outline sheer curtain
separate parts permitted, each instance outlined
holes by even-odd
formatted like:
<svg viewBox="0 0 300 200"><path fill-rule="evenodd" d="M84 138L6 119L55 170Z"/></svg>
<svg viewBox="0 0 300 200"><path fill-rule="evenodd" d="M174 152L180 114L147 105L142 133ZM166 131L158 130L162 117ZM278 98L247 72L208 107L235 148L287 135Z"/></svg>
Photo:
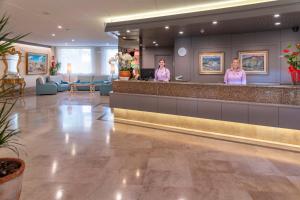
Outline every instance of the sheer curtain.
<svg viewBox="0 0 300 200"><path fill-rule="evenodd" d="M61 62L61 66L60 73L65 74L67 74L67 66L69 62L72 66L72 74L91 74L95 72L94 55L94 49L93 48L85 47L57 47L56 49L56 53L58 62Z"/></svg>
<svg viewBox="0 0 300 200"><path fill-rule="evenodd" d="M104 75L111 75L111 67L109 63L109 59L114 56L118 53L118 48L116 47L103 47L101 51L102 52L101 61L101 74ZM116 64L114 75L117 75L118 73L118 67Z"/></svg>

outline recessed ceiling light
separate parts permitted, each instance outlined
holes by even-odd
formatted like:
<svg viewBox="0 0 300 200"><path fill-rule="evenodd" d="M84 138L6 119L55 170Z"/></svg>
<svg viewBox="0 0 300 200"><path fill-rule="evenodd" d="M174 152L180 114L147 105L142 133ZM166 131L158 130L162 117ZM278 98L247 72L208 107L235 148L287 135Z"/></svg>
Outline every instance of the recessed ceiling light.
<svg viewBox="0 0 300 200"><path fill-rule="evenodd" d="M218 20L217 22L216 20L212 22L213 25L217 25L218 24Z"/></svg>
<svg viewBox="0 0 300 200"><path fill-rule="evenodd" d="M275 26L280 26L281 24L281 22L275 22Z"/></svg>
<svg viewBox="0 0 300 200"><path fill-rule="evenodd" d="M57 26L58 29L62 29L62 26L60 25Z"/></svg>
<svg viewBox="0 0 300 200"><path fill-rule="evenodd" d="M75 39L72 39L72 42L75 42Z"/></svg>
<svg viewBox="0 0 300 200"><path fill-rule="evenodd" d="M132 32L130 30L126 30L127 34L128 33Z"/></svg>
<svg viewBox="0 0 300 200"><path fill-rule="evenodd" d="M57 35L54 33L51 34L53 38L54 37Z"/></svg>
<svg viewBox="0 0 300 200"><path fill-rule="evenodd" d="M158 42L157 44L156 42L155 46L159 46Z"/></svg>
<svg viewBox="0 0 300 200"><path fill-rule="evenodd" d="M153 40L153 44L156 44L158 42L154 41Z"/></svg>
<svg viewBox="0 0 300 200"><path fill-rule="evenodd" d="M275 18L279 18L280 16L280 14L274 14L273 17Z"/></svg>
<svg viewBox="0 0 300 200"><path fill-rule="evenodd" d="M205 32L204 28L203 30L202 28L200 31L201 34L204 34Z"/></svg>
<svg viewBox="0 0 300 200"><path fill-rule="evenodd" d="M126 37L124 36L121 38L126 39Z"/></svg>
<svg viewBox="0 0 300 200"><path fill-rule="evenodd" d="M183 31L179 31L179 34L182 35L185 33Z"/></svg>
<svg viewBox="0 0 300 200"><path fill-rule="evenodd" d="M169 28L169 26L165 26L165 29L168 30Z"/></svg>

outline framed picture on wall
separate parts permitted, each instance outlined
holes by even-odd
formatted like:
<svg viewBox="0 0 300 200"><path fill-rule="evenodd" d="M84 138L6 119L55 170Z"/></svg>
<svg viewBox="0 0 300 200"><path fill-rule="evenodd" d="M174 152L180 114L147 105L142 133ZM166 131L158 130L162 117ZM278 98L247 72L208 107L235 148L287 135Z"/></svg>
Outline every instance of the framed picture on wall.
<svg viewBox="0 0 300 200"><path fill-rule="evenodd" d="M26 55L26 71L27 75L32 75L45 74L47 73L48 65L48 56L47 54L33 53L28 52Z"/></svg>
<svg viewBox="0 0 300 200"><path fill-rule="evenodd" d="M240 51L239 53L239 57L241 66L245 71L248 74L268 74L268 51Z"/></svg>
<svg viewBox="0 0 300 200"><path fill-rule="evenodd" d="M223 74L224 72L224 52L207 52L205 53L200 53L199 56L199 74Z"/></svg>

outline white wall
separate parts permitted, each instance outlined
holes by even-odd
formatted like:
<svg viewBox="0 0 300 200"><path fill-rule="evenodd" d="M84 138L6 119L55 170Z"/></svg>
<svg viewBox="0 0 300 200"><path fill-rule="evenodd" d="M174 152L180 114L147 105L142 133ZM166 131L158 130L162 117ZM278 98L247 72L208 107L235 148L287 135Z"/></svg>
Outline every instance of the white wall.
<svg viewBox="0 0 300 200"><path fill-rule="evenodd" d="M53 49L49 48L36 46L20 44L15 44L15 48L17 51L21 51L22 55L21 60L21 62L19 66L20 71L20 75L25 78L26 83L26 87L35 87L35 82L38 77L42 75L26 75L26 53L29 52L34 53L38 53L47 54L48 56L48 66L50 65L51 57L53 54ZM0 75L1 77L4 73L4 68L5 70L4 64L1 59L0 62ZM49 73L48 71L47 69L47 73Z"/></svg>

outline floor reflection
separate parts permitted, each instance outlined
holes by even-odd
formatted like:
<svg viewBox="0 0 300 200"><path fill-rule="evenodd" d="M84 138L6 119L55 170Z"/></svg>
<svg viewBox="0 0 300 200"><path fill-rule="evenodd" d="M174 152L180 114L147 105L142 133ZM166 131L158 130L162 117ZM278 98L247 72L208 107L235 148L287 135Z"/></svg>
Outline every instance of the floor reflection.
<svg viewBox="0 0 300 200"><path fill-rule="evenodd" d="M299 199L300 193L300 162L298 153L289 152L223 141L185 135L159 130L126 125L113 122L113 114L108 106L108 97L91 96L86 93L77 93L71 97L66 93L59 93L58 95L33 97L24 97L24 102L17 105L13 117L14 125L20 127L22 131L21 137L26 149L27 155L20 155L26 163L21 200L51 200L56 199L79 200L204 200L227 200L282 199ZM14 156L10 151L1 151L1 156Z"/></svg>

